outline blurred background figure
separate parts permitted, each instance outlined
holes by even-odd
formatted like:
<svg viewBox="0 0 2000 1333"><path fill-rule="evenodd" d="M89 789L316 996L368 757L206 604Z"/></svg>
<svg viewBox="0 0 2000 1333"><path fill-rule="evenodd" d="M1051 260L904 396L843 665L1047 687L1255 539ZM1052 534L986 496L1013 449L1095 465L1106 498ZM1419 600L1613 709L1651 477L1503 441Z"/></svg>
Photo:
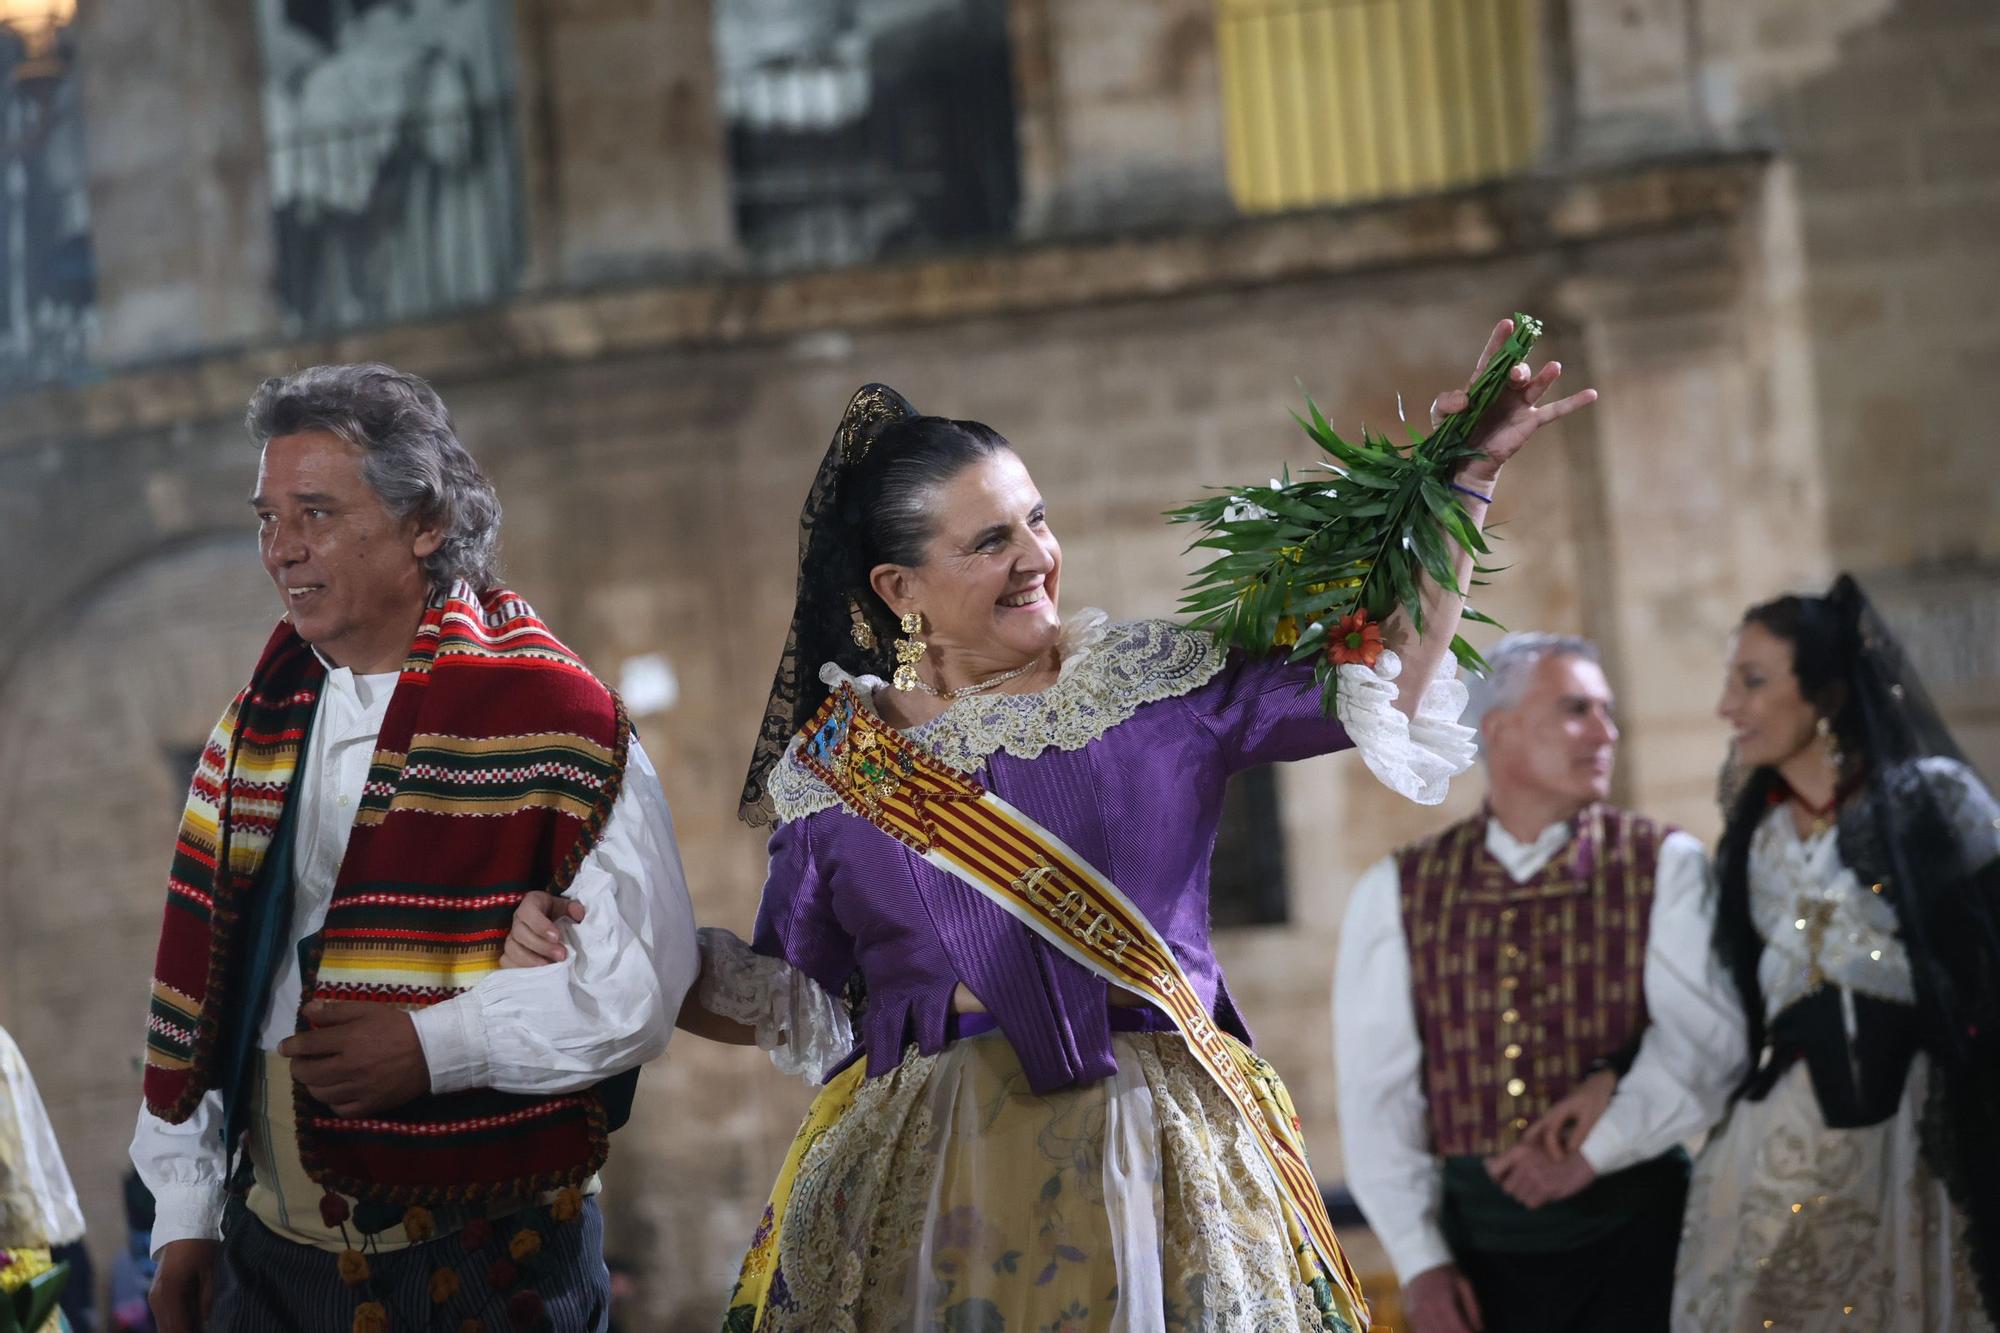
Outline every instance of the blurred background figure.
<svg viewBox="0 0 2000 1333"><path fill-rule="evenodd" d="M607 1266L610 1276L610 1312L608 1333L630 1333L634 1326L632 1313L638 1300L639 1276L630 1262L619 1256L607 1256Z"/></svg>
<svg viewBox="0 0 2000 1333"><path fill-rule="evenodd" d="M0 1026L0 1288L11 1302L23 1282L53 1265L61 1266L84 1236L84 1220L65 1162L33 1077L12 1036ZM90 1270L86 1259L80 1270L70 1269L63 1302L66 1310L74 1301L79 1317L75 1322L54 1317L64 1327L82 1333L93 1326L88 1322L92 1305ZM70 1281L82 1289L80 1300L67 1294Z"/></svg>
<svg viewBox="0 0 2000 1333"><path fill-rule="evenodd" d="M154 1218L154 1199L135 1169L128 1168L122 1181L125 1211L125 1244L115 1255L110 1272L109 1299L109 1326L113 1333L153 1333L155 1323L147 1299L157 1266L151 1254L151 1235Z"/></svg>
<svg viewBox="0 0 2000 1333"><path fill-rule="evenodd" d="M51 1249L51 1261L67 1266L69 1275L64 1284L60 1306L63 1316L74 1333L96 1333L98 1327L96 1270L83 1236Z"/></svg>
<svg viewBox="0 0 2000 1333"><path fill-rule="evenodd" d="M826 420L857 384L877 379L1033 442L1037 481L1061 497L1072 603L1171 616L1191 567L1159 511L1311 456L1288 416L1301 380L1347 429L1391 422L1405 397L1463 378L1464 333L1516 308L1544 317L1569 379L1605 395L1526 460L1492 515L1510 572L1475 603L1499 620L1593 638L1624 711L1611 801L1714 842L1719 648L1746 606L1856 570L1976 767L2000 763L2000 535L1985 398L2000 345L2000 10L1982 0L1654 0L619 0L0 0L0 569L0 1017L22 1044L72 1163L117 1161L130 1130L132 997L121 981L149 965L167 844L214 707L264 640L240 405L261 379L310 364L382 358L435 379L509 504L509 576L628 697L646 746L670 757L669 794L700 920L748 930L766 858L733 816L740 755L795 590L797 483L825 447ZM1263 1055L1288 1072L1323 1185L1343 1187L1326 985L1350 888L1372 862L1441 827L1330 760L1231 780L1212 877L1216 949ZM637 1327L710 1329L810 1091L692 1042L684 1064L646 1071L604 1203L609 1244L641 1275ZM99 1274L117 1257L124 1210L113 1171L77 1180ZM1381 1245L1357 1227L1347 1249L1383 1292L1396 1285ZM1445 818L1477 809L1470 783Z"/></svg>

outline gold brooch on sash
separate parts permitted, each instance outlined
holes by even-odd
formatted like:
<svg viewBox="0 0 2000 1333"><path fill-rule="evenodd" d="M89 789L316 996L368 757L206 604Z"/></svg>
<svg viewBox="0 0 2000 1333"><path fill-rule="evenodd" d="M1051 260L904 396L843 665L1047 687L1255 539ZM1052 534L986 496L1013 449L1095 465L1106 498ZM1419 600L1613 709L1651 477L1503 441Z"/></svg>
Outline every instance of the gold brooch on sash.
<svg viewBox="0 0 2000 1333"><path fill-rule="evenodd" d="M837 697L834 707L812 736L807 746L812 756L834 777L836 786L856 793L872 811L896 793L905 777L914 771L914 762L906 755L894 753L874 728L854 727L855 698L845 693Z"/></svg>

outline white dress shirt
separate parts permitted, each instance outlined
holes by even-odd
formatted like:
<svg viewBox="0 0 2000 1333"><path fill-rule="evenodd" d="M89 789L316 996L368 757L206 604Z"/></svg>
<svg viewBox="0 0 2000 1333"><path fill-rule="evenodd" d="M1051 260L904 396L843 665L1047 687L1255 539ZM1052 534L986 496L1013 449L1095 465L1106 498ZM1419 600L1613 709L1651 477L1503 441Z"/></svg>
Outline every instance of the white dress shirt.
<svg viewBox="0 0 2000 1333"><path fill-rule="evenodd" d="M435 1093L482 1087L524 1094L549 1094L582 1088L656 1057L666 1049L680 1003L699 970L693 915L665 793L636 736L629 745L624 785L601 834L567 894L587 906L585 921L567 929L569 957L553 966L495 971L458 997L411 1013ZM342 667L328 672L297 782L298 820L294 852L291 945L283 955L260 1031L260 1048L269 1052L294 1032L302 991L297 944L322 927L397 673L359 676ZM141 1107L130 1156L156 1201L153 1252L176 1239L219 1237L225 1185L221 1095L211 1090L185 1123L170 1125Z"/></svg>
<svg viewBox="0 0 2000 1333"><path fill-rule="evenodd" d="M1366 870L1348 907L1340 938L1333 1007L1339 1113L1348 1184L1404 1283L1431 1267L1453 1262L1439 1223L1442 1188L1440 1161L1432 1153L1418 1028L1396 862L1390 856ZM1707 859L1698 840L1678 830L1663 840L1658 857L1643 978L1648 1020L1633 1064L1580 1151L1600 1176L1649 1160L1718 1121L1746 1065L1745 1030L1736 991L1712 951L1714 888ZM1548 826L1532 843L1522 843L1489 818L1485 846L1518 884L1532 878L1568 843L1573 830L1567 821Z"/></svg>

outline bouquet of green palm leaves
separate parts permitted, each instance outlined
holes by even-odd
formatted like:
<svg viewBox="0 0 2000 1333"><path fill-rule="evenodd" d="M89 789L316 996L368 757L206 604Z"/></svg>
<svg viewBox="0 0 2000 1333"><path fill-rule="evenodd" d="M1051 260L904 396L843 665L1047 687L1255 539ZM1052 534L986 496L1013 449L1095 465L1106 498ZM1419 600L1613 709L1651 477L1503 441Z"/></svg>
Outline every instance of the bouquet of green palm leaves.
<svg viewBox="0 0 2000 1333"><path fill-rule="evenodd" d="M1421 579L1426 572L1440 587L1459 592L1451 544L1483 557L1490 548L1451 486L1452 475L1477 451L1470 442L1476 426L1543 331L1538 320L1516 313L1513 332L1471 385L1466 406L1420 438L1412 426L1406 446L1365 430L1356 443L1339 438L1308 395L1309 420L1292 415L1328 458L1315 463L1294 480L1289 470L1269 486L1236 487L1167 513L1171 521L1197 524L1201 532L1188 549L1207 548L1221 553L1196 573L1180 606L1194 627L1209 630L1227 645L1261 655L1287 648L1293 661L1317 656L1315 672L1326 714L1336 710L1339 665L1354 662L1372 666L1381 650L1381 623L1400 606L1422 633ZM1484 660L1462 636L1453 637L1452 652L1468 669L1483 670ZM1482 623L1497 623L1467 607L1464 617ZM1475 574L1493 572L1475 564Z"/></svg>

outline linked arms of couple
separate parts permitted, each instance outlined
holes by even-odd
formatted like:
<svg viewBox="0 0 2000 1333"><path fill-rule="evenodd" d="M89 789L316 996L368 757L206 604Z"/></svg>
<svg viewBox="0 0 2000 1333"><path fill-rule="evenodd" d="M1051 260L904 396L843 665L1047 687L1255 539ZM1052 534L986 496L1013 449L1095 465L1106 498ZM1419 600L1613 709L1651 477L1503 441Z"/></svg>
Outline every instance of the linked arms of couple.
<svg viewBox="0 0 2000 1333"><path fill-rule="evenodd" d="M573 878L568 901L595 909L591 925L573 936L573 965L559 974L500 973L450 1001L414 1013L379 1004L312 1002L304 1012L311 1029L286 1038L279 1048L297 1081L340 1116L366 1115L394 1108L426 1093L484 1087L529 1094L548 1094L590 1085L610 1072L640 1065L664 1052L676 1012L698 973L693 914L666 799L648 755L635 743L628 754L626 783L605 829Z"/></svg>
<svg viewBox="0 0 2000 1333"><path fill-rule="evenodd" d="M725 929L705 927L698 930L699 972L679 1003L674 1025L697 1036L727 1044L756 1046L765 1050L780 1071L819 1081L852 1052L854 1040L845 1006L811 977L780 959L756 953L740 938ZM568 935L588 921L592 907L573 898L531 890L517 908L502 958L502 969L537 968L566 961L574 954Z"/></svg>
<svg viewBox="0 0 2000 1333"><path fill-rule="evenodd" d="M601 956L588 972L551 994L509 985L418 1014L381 1004L311 1001L302 1012L310 1028L281 1041L275 1051L289 1060L291 1076L337 1115L351 1117L391 1110L425 1094L489 1085L516 1092L555 1092L595 1081L604 1068L631 1067L661 1053L669 1027L660 1002L678 1005L696 971L686 929L693 924L677 857L673 852L663 797L647 766L650 800L625 815L617 834L587 866L578 891L601 901L614 928L593 950ZM595 996L591 1005L562 1003L571 990ZM645 949L623 958L617 942L637 940ZM671 868L661 886L645 871L655 865ZM581 922L584 902L578 897L563 900ZM699 1034L729 1041L718 1018L716 1029ZM658 951L657 967L643 961Z"/></svg>

